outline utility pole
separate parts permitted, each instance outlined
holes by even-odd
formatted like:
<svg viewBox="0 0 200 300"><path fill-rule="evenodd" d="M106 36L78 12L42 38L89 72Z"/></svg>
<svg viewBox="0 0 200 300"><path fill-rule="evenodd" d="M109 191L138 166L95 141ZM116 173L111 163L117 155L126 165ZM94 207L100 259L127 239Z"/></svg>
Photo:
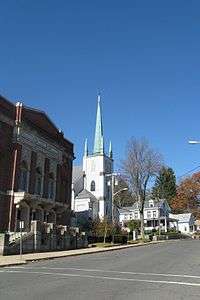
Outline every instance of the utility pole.
<svg viewBox="0 0 200 300"><path fill-rule="evenodd" d="M111 187L112 191L111 189L112 197L112 216L111 214L112 222L112 242L114 245L114 231L113 233L115 223L114 216L114 192L115 180L115 176L113 173L111 176L111 182L112 180L111 185Z"/></svg>
<svg viewBox="0 0 200 300"><path fill-rule="evenodd" d="M114 214L115 216L114 207L115 207L114 202L114 197L118 194L124 191L128 190L128 188L123 188L116 192L114 192L115 185L117 185L116 179L115 181L116 176L118 176L121 174L117 173L111 173L109 174L105 174L106 177L110 177L111 178L110 180L110 184L109 184L111 187L111 221L113 229L114 229L115 221ZM114 243L114 234L112 234L112 243Z"/></svg>
<svg viewBox="0 0 200 300"><path fill-rule="evenodd" d="M111 188L112 202L112 214L111 212L112 223L114 226L114 193L115 179L115 175L113 174L111 174Z"/></svg>

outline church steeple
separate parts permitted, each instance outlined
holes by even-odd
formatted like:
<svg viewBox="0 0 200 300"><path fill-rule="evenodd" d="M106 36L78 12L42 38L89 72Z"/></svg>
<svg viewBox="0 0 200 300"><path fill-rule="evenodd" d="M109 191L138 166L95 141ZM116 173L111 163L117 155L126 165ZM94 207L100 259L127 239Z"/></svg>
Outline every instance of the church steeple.
<svg viewBox="0 0 200 300"><path fill-rule="evenodd" d="M94 146L93 153L96 154L104 154L104 145L103 128L101 112L101 98L99 93L98 98L97 111L96 120L95 137L94 142Z"/></svg>
<svg viewBox="0 0 200 300"><path fill-rule="evenodd" d="M87 137L85 140L84 154L84 156L88 156L88 148Z"/></svg>
<svg viewBox="0 0 200 300"><path fill-rule="evenodd" d="M111 140L109 146L109 157L112 158L113 158L112 144Z"/></svg>

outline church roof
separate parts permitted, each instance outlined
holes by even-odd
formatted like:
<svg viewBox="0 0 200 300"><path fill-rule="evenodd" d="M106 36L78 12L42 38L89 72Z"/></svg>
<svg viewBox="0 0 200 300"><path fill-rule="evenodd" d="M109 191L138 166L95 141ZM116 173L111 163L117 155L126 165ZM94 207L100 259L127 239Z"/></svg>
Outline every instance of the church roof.
<svg viewBox="0 0 200 300"><path fill-rule="evenodd" d="M76 199L82 199L89 198L93 200L96 200L96 198L92 193L85 189L81 191L76 197Z"/></svg>
<svg viewBox="0 0 200 300"><path fill-rule="evenodd" d="M80 179L82 176L83 178L83 173L82 166L73 166L72 179L72 181L73 183Z"/></svg>

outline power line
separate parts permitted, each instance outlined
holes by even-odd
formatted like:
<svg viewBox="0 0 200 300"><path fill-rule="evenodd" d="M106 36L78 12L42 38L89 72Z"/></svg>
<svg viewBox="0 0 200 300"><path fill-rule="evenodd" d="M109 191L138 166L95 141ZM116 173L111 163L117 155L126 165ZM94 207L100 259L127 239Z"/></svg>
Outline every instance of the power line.
<svg viewBox="0 0 200 300"><path fill-rule="evenodd" d="M177 179L179 179L186 176L187 175L191 173L200 168L200 165L188 171L182 175L178 176Z"/></svg>

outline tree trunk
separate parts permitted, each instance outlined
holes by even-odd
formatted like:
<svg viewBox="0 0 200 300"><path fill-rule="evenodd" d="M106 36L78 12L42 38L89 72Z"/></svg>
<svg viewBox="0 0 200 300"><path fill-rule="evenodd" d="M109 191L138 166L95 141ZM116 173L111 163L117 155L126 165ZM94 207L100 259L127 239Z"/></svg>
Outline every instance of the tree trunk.
<svg viewBox="0 0 200 300"><path fill-rule="evenodd" d="M107 222L105 223L104 232L104 245L106 243L107 231Z"/></svg>
<svg viewBox="0 0 200 300"><path fill-rule="evenodd" d="M145 237L144 228L144 213L142 212L140 212L141 227L140 229L141 231L141 237L143 241Z"/></svg>

